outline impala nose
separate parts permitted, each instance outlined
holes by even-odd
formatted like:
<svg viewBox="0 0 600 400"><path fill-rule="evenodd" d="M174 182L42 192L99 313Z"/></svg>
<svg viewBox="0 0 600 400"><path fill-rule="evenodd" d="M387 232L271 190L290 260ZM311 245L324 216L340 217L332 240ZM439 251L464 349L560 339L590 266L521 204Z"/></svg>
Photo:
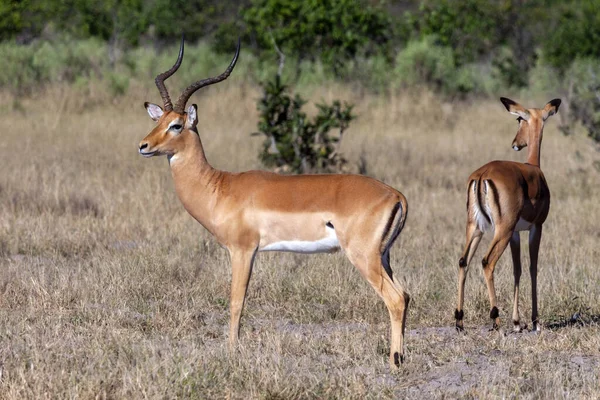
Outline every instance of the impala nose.
<svg viewBox="0 0 600 400"><path fill-rule="evenodd" d="M142 143L141 145L140 143L139 149L141 152L144 148L145 150L148 146L148 143Z"/></svg>

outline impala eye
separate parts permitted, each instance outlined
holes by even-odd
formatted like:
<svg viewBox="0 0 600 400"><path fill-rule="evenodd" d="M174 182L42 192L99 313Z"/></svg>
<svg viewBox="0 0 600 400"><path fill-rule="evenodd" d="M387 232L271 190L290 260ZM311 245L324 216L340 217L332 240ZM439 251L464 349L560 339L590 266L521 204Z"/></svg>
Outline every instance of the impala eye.
<svg viewBox="0 0 600 400"><path fill-rule="evenodd" d="M182 125L176 124L170 126L170 129L176 131L180 131L182 129Z"/></svg>

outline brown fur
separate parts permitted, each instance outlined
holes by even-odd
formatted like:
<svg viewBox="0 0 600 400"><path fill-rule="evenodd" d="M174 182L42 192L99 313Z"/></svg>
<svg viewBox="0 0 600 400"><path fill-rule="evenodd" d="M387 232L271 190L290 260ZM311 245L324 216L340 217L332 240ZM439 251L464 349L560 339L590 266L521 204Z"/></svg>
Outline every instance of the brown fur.
<svg viewBox="0 0 600 400"><path fill-rule="evenodd" d="M388 308L392 327L390 357L390 363L395 367L402 361L405 323L409 296L387 270L383 260L390 261L387 252L403 226L408 208L405 197L398 191L372 178L356 175L313 175L285 176L263 171L232 173L215 169L207 162L199 135L196 130L195 105L182 114L172 111L160 112L156 105L147 104L146 108L157 122L157 126L140 142L140 153L150 156L167 155L178 196L187 211L215 237L219 243L229 251L232 265L230 346L234 347L238 341L239 325L255 254L271 244L286 241L302 241L313 242L323 239L332 225L341 247L353 264L382 298ZM175 123L184 127L179 133L168 128Z"/></svg>
<svg viewBox="0 0 600 400"><path fill-rule="evenodd" d="M532 321L534 330L538 329L537 294L537 260L543 224L547 217L550 205L550 193L545 179L540 167L540 149L542 140L544 121L559 110L560 100L552 100L542 109L526 109L510 99L500 98L509 112L518 116L519 127L512 146L516 151L528 146L527 163L504 161L493 161L473 172L468 179L466 245L459 262L458 305L455 312L457 329L463 330L463 318L464 288L468 266L483 234L484 222L478 222L477 214L482 213L489 223L494 236L482 261L490 302L490 316L493 321L493 327L497 328L500 323L497 306L493 275L496 263L510 242L513 261L515 286L514 293L513 321L516 331L521 329L518 308L518 296L521 271L519 233L515 229L529 230L532 289ZM524 228L518 226L519 221L529 226Z"/></svg>

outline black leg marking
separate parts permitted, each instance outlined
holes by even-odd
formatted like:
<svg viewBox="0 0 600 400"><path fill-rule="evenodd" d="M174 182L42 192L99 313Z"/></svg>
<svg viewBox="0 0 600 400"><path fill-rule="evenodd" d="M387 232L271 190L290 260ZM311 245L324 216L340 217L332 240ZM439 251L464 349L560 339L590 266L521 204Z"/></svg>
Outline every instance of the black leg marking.
<svg viewBox="0 0 600 400"><path fill-rule="evenodd" d="M398 368L404 361L404 356L399 354L400 353L396 352L394 354L394 363Z"/></svg>
<svg viewBox="0 0 600 400"><path fill-rule="evenodd" d="M459 321L463 320L464 316L464 311L462 310L458 311L460 310L456 309L454 315L455 319L458 321Z"/></svg>
<svg viewBox="0 0 600 400"><path fill-rule="evenodd" d="M490 317L491 319L495 319L499 317L499 311L497 307L495 306L491 309L490 313Z"/></svg>
<svg viewBox="0 0 600 400"><path fill-rule="evenodd" d="M488 264L488 262L487 258L483 258L482 261L482 265L484 269Z"/></svg>
<svg viewBox="0 0 600 400"><path fill-rule="evenodd" d="M464 257L461 257L459 260L459 267L464 268L468 265L467 264L466 261Z"/></svg>

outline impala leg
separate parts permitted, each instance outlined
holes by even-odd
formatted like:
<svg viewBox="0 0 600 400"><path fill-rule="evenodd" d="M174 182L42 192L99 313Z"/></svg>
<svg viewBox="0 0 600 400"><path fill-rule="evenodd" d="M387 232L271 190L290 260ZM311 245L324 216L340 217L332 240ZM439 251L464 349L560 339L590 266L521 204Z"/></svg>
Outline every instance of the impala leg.
<svg viewBox="0 0 600 400"><path fill-rule="evenodd" d="M512 229L507 232L503 232L495 235L486 255L482 260L482 264L490 301L490 317L493 321L492 329L497 329L500 325L499 312L497 307L497 303L494 282L494 273L495 265L506 248L512 235Z"/></svg>
<svg viewBox="0 0 600 400"><path fill-rule="evenodd" d="M514 284L513 309L513 315L512 315L514 330L518 332L521 331L520 318L518 309L519 295L519 291L520 279L522 270L520 256L520 239L519 232L513 232L512 236L510 240L510 246L513 264Z"/></svg>
<svg viewBox="0 0 600 400"><path fill-rule="evenodd" d="M477 228L475 221L469 221L467 225L466 245L462 255L459 261L458 288L458 298L457 307L455 311L456 329L460 331L464 329L463 324L464 310L463 312L464 298L464 288L469 264L478 246L483 234L482 231Z"/></svg>
<svg viewBox="0 0 600 400"><path fill-rule="evenodd" d="M538 315L537 292L537 270L538 256L542 233L542 225L534 225L531 229L529 233L530 270L532 289L531 293L532 297L532 329L537 332L540 328L538 324Z"/></svg>
<svg viewBox="0 0 600 400"><path fill-rule="evenodd" d="M391 342L389 363L393 367L398 367L403 362L404 356L404 346L403 346L405 326L410 298L399 283L387 274L384 268L383 263L382 256L378 255L366 258L366 259L354 257L347 251L349 259L371 285L383 300L389 312L391 323ZM389 252L386 260L389 264Z"/></svg>
<svg viewBox="0 0 600 400"><path fill-rule="evenodd" d="M238 341L240 321L244 305L249 281L256 252L256 250L230 250L232 270L231 297L230 298L230 329L229 342L230 350L234 349Z"/></svg>

